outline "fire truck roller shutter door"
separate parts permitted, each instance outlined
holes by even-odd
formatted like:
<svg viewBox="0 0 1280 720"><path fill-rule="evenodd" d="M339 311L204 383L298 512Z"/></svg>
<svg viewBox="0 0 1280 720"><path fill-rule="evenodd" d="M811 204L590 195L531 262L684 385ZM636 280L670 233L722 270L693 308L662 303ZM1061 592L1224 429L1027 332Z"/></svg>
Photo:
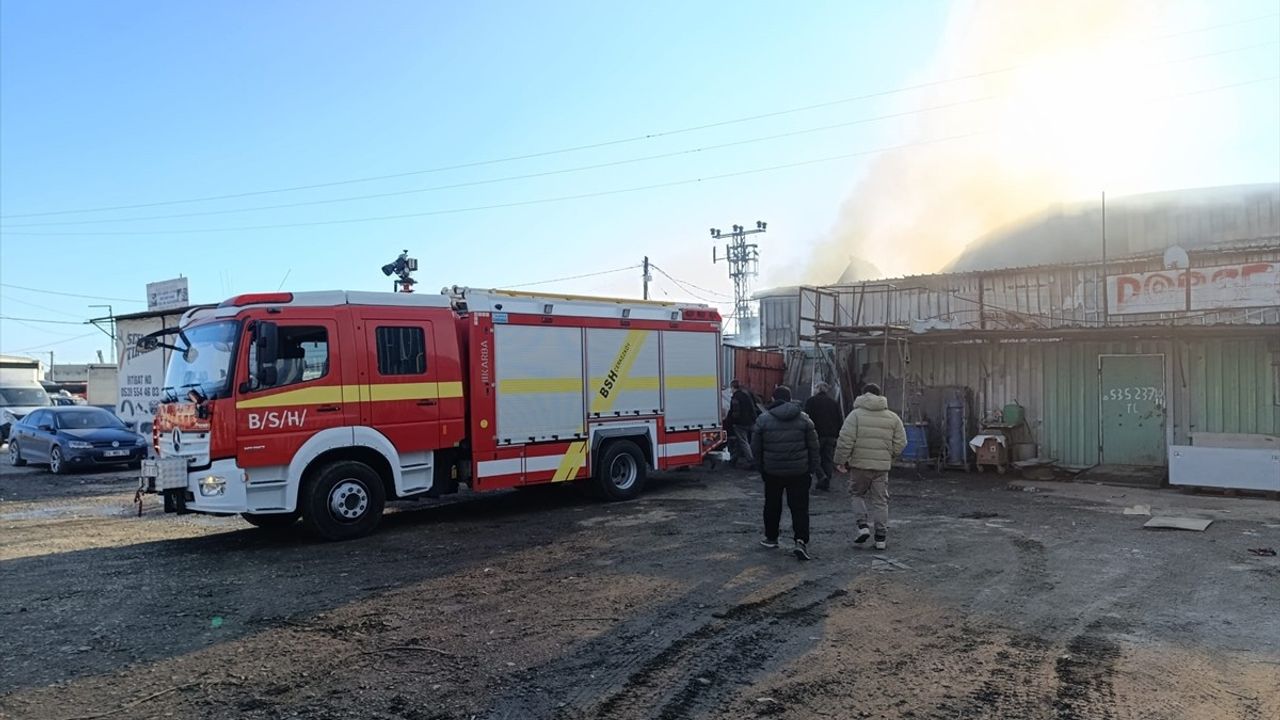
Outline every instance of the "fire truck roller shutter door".
<svg viewBox="0 0 1280 720"><path fill-rule="evenodd" d="M707 332L662 331L662 366L665 389L665 424L667 430L720 427L718 379L718 334Z"/></svg>
<svg viewBox="0 0 1280 720"><path fill-rule="evenodd" d="M587 329L586 334L588 376L586 404L591 418L598 418L658 414L661 410L659 367L660 350L657 330Z"/></svg>
<svg viewBox="0 0 1280 720"><path fill-rule="evenodd" d="M534 326L499 325L494 328L497 423L495 430L499 444L519 444L539 441L576 439L585 436L583 392L582 330L577 328Z"/></svg>

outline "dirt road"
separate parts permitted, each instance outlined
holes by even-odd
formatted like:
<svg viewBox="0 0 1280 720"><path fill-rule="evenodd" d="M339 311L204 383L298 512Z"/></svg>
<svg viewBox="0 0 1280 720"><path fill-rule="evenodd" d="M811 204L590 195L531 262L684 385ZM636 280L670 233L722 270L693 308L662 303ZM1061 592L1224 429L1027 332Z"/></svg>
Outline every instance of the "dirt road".
<svg viewBox="0 0 1280 720"><path fill-rule="evenodd" d="M152 499L138 518L125 477L65 478L4 468L0 481L0 718L478 718L1280 718L1280 560L1250 555L1248 548L1280 547L1280 503L1092 486L1041 484L1038 492L1008 491L1006 482L969 475L894 479L891 548L885 553L853 548L844 489L814 498L814 562L757 546L760 483L743 472L690 472L661 476L640 501L604 505L562 490L506 494L399 508L373 537L342 544L323 544L294 533L255 531L236 519L163 516ZM1135 502L1216 519L1206 533L1142 531L1144 518L1120 514Z"/></svg>

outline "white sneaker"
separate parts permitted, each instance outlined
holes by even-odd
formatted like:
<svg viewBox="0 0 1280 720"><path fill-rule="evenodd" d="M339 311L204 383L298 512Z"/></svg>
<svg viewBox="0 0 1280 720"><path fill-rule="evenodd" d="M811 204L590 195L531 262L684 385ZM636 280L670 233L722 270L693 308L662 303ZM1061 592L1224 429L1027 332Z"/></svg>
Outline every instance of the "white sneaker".
<svg viewBox="0 0 1280 720"><path fill-rule="evenodd" d="M885 550L887 546L885 538L878 538L875 540L874 547L877 550Z"/></svg>
<svg viewBox="0 0 1280 720"><path fill-rule="evenodd" d="M866 526L862 526L858 528L858 533L854 540L854 543L858 544L862 544L872 537L872 532L870 528Z"/></svg>

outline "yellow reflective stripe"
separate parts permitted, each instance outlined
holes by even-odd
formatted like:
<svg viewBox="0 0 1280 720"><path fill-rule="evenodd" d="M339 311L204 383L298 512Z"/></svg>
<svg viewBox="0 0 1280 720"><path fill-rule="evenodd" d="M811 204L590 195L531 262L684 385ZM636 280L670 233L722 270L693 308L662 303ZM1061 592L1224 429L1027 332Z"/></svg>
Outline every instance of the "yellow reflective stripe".
<svg viewBox="0 0 1280 720"><path fill-rule="evenodd" d="M367 386L361 385L343 385L341 388L344 402L364 402L368 400L368 390Z"/></svg>
<svg viewBox="0 0 1280 720"><path fill-rule="evenodd" d="M328 404L347 402L413 400L418 399L447 399L463 397L463 384L458 381L437 383L381 383L370 386L362 385L320 386L304 388L244 399L236 403L237 409L251 409L272 407Z"/></svg>
<svg viewBox="0 0 1280 720"><path fill-rule="evenodd" d="M344 387L335 385L304 388L260 396L238 401L236 405L237 409L248 409L283 406L312 405L339 403L343 401L344 393Z"/></svg>
<svg viewBox="0 0 1280 720"><path fill-rule="evenodd" d="M462 397L462 382L445 382L443 383L385 383L369 386L369 399L373 401L388 401L422 399L438 399Z"/></svg>
<svg viewBox="0 0 1280 720"><path fill-rule="evenodd" d="M583 385L580 378L568 377L564 378L532 378L504 379L499 381L498 388L500 393L509 394L581 393Z"/></svg>
<svg viewBox="0 0 1280 720"><path fill-rule="evenodd" d="M666 380L666 386L668 390L715 389L718 387L718 380L716 376L712 375L706 375L702 376L668 376Z"/></svg>
<svg viewBox="0 0 1280 720"><path fill-rule="evenodd" d="M629 379L631 370L639 354L640 349L649 335L649 331L641 330L629 330L620 349L617 357L611 367L611 373L615 386L606 392L603 378L599 385L592 383L596 390L593 394L590 408L592 413L601 413L608 412L615 403L619 388L615 385L620 382L624 383Z"/></svg>
<svg viewBox="0 0 1280 720"><path fill-rule="evenodd" d="M438 397L441 399L452 399L464 397L463 383L460 381L453 381L449 382L443 382L437 383L438 389Z"/></svg>
<svg viewBox="0 0 1280 720"><path fill-rule="evenodd" d="M659 388L659 378L651 376L649 377L632 377L621 380L615 382L613 388L624 391L657 391ZM603 386L605 378L591 378L590 385L597 388Z"/></svg>
<svg viewBox="0 0 1280 720"><path fill-rule="evenodd" d="M576 441L569 446L552 478L552 482L560 482L576 478L585 458L587 447L586 441Z"/></svg>

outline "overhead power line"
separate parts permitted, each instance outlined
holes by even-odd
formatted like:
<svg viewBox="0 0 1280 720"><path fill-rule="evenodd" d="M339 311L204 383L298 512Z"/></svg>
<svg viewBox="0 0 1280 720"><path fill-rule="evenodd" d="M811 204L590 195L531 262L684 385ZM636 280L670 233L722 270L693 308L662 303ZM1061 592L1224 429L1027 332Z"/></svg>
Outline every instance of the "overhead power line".
<svg viewBox="0 0 1280 720"><path fill-rule="evenodd" d="M10 318L8 320L28 329L45 334L60 337L69 337L75 333L68 333L58 330L54 330L18 320Z"/></svg>
<svg viewBox="0 0 1280 720"><path fill-rule="evenodd" d="M49 320L36 318L16 317L4 315L0 315L0 320L9 320L17 322L30 322L46 324L72 325L83 326L88 323L85 321L73 321Z"/></svg>
<svg viewBox="0 0 1280 720"><path fill-rule="evenodd" d="M983 131L897 145L802 161L740 171L625 188L494 204L409 213L318 221L230 227L139 231L92 231L16 232L0 230L3 235L52 237L65 236L121 236L198 234L309 227L405 219L543 204L623 194L685 185L756 174L869 155L916 146L932 144L981 135L989 131Z"/></svg>
<svg viewBox="0 0 1280 720"><path fill-rule="evenodd" d="M56 291L40 288L22 286L5 283L0 283L0 287L59 296L72 297L86 299L103 300L119 302L142 303L142 300L81 294Z"/></svg>
<svg viewBox="0 0 1280 720"><path fill-rule="evenodd" d="M0 301L16 303L44 311L69 317L80 317L77 315L53 308L12 297L6 295L0 294Z"/></svg>
<svg viewBox="0 0 1280 720"><path fill-rule="evenodd" d="M571 276L518 284L500 286L504 289L513 289L543 285L567 281L587 278L634 270L640 266L638 263L624 267Z"/></svg>
<svg viewBox="0 0 1280 720"><path fill-rule="evenodd" d="M651 267L655 269L675 285L691 295L706 302L717 303L727 303L733 301L733 297L711 290L677 279L660 267L651 263ZM723 299L711 299L699 296L694 290L695 289L714 296L719 296Z"/></svg>
<svg viewBox="0 0 1280 720"><path fill-rule="evenodd" d="M666 278L671 281L674 288L685 295L694 299L710 305L714 305L725 304L725 301L715 299L706 297L692 291L674 282L675 281L668 277ZM669 293L662 289L664 295L670 297Z"/></svg>
<svg viewBox="0 0 1280 720"><path fill-rule="evenodd" d="M96 336L98 332L93 332L47 343L43 343L25 348L14 350L7 350L4 352L16 353L24 353L37 350L48 347L84 339Z"/></svg>
<svg viewBox="0 0 1280 720"><path fill-rule="evenodd" d="M187 229L111 231L64 231L42 232L12 231L0 227L0 235L39 237L173 235L269 230L337 225L406 219L527 206L624 194L751 175L871 155L914 147L943 143L988 134L992 130L981 130L973 132L800 161L725 173L632 187L519 201L408 213L302 222ZM1142 101L1162 100L1221 91L1279 79L1279 74L1241 82L1146 98Z"/></svg>
<svg viewBox="0 0 1280 720"><path fill-rule="evenodd" d="M71 221L53 221L2 225L0 229L61 226L74 226L227 215L248 212L326 205L427 193L588 171L705 152L844 128L877 121L910 116L999 98L1001 95L988 95L934 106L856 119L849 121L669 152L546 171L420 188L309 201L183 213Z"/></svg>
<svg viewBox="0 0 1280 720"><path fill-rule="evenodd" d="M395 179L539 158L632 143L832 107L859 101L894 95L936 86L1022 70L1027 65L1015 65L831 100L668 130L660 131L586 144L388 174L350 178L325 182L149 202L0 215L0 219L80 214L157 207L235 199ZM1255 22L1280 16L1280 12L1169 33L1134 38L1134 40L1157 40Z"/></svg>
<svg viewBox="0 0 1280 720"><path fill-rule="evenodd" d="M334 198L193 212L82 220L64 220L0 225L0 230L20 228L89 225L217 216L250 212L320 206L429 193L582 172L701 153L846 128L868 123L917 115L1007 97L1009 94L994 94L897 112L859 118L852 120L715 144L592 164L457 183ZM1156 64L1173 64L1203 59L1280 44L1278 40L1165 61Z"/></svg>

